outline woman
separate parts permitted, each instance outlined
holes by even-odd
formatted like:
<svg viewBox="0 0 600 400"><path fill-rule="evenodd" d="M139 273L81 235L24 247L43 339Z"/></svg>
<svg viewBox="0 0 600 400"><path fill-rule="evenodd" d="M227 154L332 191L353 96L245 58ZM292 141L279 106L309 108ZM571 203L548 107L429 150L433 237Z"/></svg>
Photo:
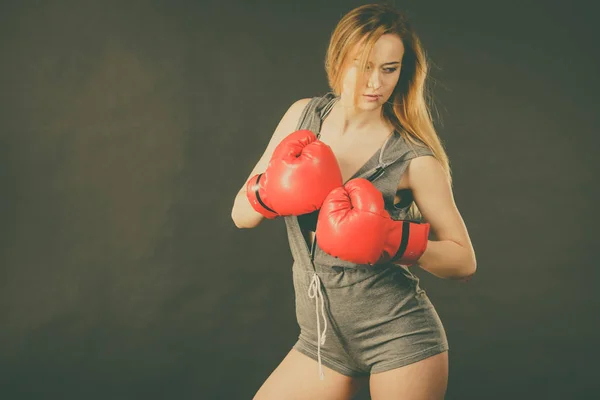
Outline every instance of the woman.
<svg viewBox="0 0 600 400"><path fill-rule="evenodd" d="M255 399L350 399L368 379L372 399L442 399L446 392L448 372L448 346L444 329L434 308L409 266L419 266L437 277L467 281L476 271L475 255L466 227L453 199L448 158L434 129L425 97L425 84L428 69L422 45L402 13L387 5L364 5L351 11L341 19L332 35L326 58L326 70L332 92L320 97L300 100L292 104L279 123L265 151L236 197L232 212L234 223L241 228L255 227L265 218L284 217L294 262L293 271L297 316L300 332L298 342L256 393ZM352 221L342 221L341 217L360 208L353 191L359 182L364 190L376 190L381 200L378 221L385 221L385 234L372 227L361 232ZM412 259L399 255L401 243L376 248L383 255L368 262L359 257L361 249L373 247L373 237L381 237L390 245L388 226L398 228L400 223L412 225L410 241L418 243L417 257ZM312 150L309 166L291 178L289 174L294 168L281 172L281 147L292 146L323 146ZM278 213L297 199L311 202ZM287 197L280 189L291 183L295 197ZM339 213L340 201L356 201ZM323 199L315 187L330 193ZM333 168L329 149L337 163ZM266 188L266 181L279 188ZM408 229L404 228L403 238L408 238ZM305 137L307 130L317 137ZM418 218L424 223L406 222ZM428 240L429 228L435 240ZM415 238L419 229L424 238ZM337 237L336 232L351 232Z"/></svg>

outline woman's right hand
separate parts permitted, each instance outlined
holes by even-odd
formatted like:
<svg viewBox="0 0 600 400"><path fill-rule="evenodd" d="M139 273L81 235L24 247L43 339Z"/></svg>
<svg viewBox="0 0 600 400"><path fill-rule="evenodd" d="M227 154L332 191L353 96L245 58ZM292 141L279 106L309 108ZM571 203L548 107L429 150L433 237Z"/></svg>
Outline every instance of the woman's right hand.
<svg viewBox="0 0 600 400"><path fill-rule="evenodd" d="M280 120L265 149L262 155L244 182L242 186L236 195L231 212L231 217L237 228L253 228L260 224L264 217L261 213L257 212L251 205L246 194L247 188L247 182L254 176L266 170L272 155L277 146L289 133L294 131L298 125L302 113L311 100L310 98L304 98L293 103L288 109Z"/></svg>
<svg viewBox="0 0 600 400"><path fill-rule="evenodd" d="M336 158L330 147L316 138L315 134L308 130L298 130L285 137L275 149L265 172L257 174L248 181L246 188L246 194L250 203L254 209L268 219L272 219L278 216L300 215L312 212L319 209L328 193L335 188L342 186L342 175Z"/></svg>

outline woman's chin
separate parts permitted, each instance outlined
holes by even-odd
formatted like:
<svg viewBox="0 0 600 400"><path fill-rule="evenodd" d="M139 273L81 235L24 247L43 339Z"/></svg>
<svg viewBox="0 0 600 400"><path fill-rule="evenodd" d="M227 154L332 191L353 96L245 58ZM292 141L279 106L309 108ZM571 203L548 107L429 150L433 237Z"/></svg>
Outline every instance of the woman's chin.
<svg viewBox="0 0 600 400"><path fill-rule="evenodd" d="M361 101L360 101L358 105L360 109L362 109L366 111L369 110L373 110L379 108L381 105L380 101L365 100Z"/></svg>

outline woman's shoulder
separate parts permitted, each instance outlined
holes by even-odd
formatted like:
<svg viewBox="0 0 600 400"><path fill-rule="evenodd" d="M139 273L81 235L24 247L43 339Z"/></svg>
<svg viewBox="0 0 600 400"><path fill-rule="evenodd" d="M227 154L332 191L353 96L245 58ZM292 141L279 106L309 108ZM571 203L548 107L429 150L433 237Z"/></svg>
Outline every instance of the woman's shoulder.
<svg viewBox="0 0 600 400"><path fill-rule="evenodd" d="M327 93L324 95L319 95L311 97L303 98L294 101L289 107L284 116L283 119L290 122L294 121L296 122L303 118L307 113L315 113L319 114L323 113L335 98L335 95L331 93Z"/></svg>
<svg viewBox="0 0 600 400"><path fill-rule="evenodd" d="M289 109L291 111L297 114L298 116L302 112L311 101L313 99L310 97L305 97L307 98L299 99L293 102Z"/></svg>
<svg viewBox="0 0 600 400"><path fill-rule="evenodd" d="M331 92L324 93L326 94L311 96L313 97L302 98L296 101L292 105L293 107L304 108L308 105L312 103L316 109L322 108L332 101L338 97L335 94Z"/></svg>
<svg viewBox="0 0 600 400"><path fill-rule="evenodd" d="M295 121L297 121L308 105L312 100L312 98L302 98L297 100L293 101L284 114L281 120L282 123L292 123Z"/></svg>
<svg viewBox="0 0 600 400"><path fill-rule="evenodd" d="M421 156L433 155L434 153L430 147L423 141L417 137L414 136L403 130L400 131L396 130L396 134L399 140L398 141L400 146L404 151L406 158L410 159L415 158Z"/></svg>

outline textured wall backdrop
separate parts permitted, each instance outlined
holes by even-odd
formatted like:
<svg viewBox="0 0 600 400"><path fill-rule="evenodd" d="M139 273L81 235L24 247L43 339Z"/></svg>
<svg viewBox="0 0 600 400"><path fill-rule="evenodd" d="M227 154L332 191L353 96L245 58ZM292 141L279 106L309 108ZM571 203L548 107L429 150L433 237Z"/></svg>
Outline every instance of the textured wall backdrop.
<svg viewBox="0 0 600 400"><path fill-rule="evenodd" d="M297 339L290 256L282 220L269 221L252 230L237 230L229 217L234 196L258 159L283 112L297 99L327 93L323 62L330 34L341 15L363 2L335 0L322 1L23 1L3 1L0 6L0 393L2 399L249 399ZM450 377L447 399L588 399L598 392L598 333L597 178L599 66L596 18L592 3L547 1L410 1L392 2L408 13L432 61L432 85L437 103L436 124L453 163L456 202L467 224L478 258L478 274L468 285L441 280L416 270L445 325L450 343Z"/></svg>

